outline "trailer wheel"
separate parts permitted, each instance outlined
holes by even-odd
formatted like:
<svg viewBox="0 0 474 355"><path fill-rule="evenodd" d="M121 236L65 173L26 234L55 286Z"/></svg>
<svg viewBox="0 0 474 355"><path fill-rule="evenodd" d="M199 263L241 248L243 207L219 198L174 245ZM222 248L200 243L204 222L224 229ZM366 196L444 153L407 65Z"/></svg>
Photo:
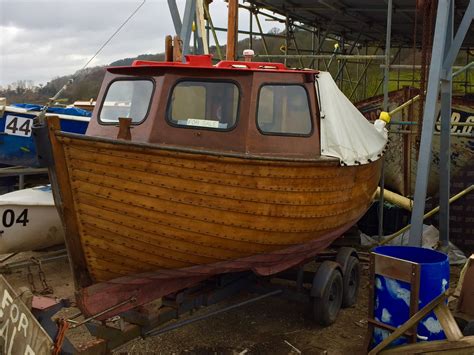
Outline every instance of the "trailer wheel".
<svg viewBox="0 0 474 355"><path fill-rule="evenodd" d="M360 282L360 263L358 259L354 256L350 256L347 262L343 277L343 286L342 307L349 307L355 304L357 300L358 293Z"/></svg>
<svg viewBox="0 0 474 355"><path fill-rule="evenodd" d="M342 304L343 288L343 279L341 273L338 269L332 269L329 276L321 297L313 297L313 317L316 322L323 326L328 326L335 322L336 319Z"/></svg>

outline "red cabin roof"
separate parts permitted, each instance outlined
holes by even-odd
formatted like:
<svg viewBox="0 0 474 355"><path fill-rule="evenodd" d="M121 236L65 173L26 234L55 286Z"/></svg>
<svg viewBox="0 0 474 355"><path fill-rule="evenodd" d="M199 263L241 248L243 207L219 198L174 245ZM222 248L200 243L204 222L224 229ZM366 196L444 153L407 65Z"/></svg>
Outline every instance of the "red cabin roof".
<svg viewBox="0 0 474 355"><path fill-rule="evenodd" d="M163 62L153 61L135 60L132 65L132 67L171 67L178 68L176 67L189 68L210 68L232 70L264 71L285 73L286 72L290 73L301 72L311 72L316 73L319 71L313 70L301 70L289 69L283 63L260 62L236 61L226 61L228 60L221 61L215 65L212 64L212 55L185 55L186 62Z"/></svg>

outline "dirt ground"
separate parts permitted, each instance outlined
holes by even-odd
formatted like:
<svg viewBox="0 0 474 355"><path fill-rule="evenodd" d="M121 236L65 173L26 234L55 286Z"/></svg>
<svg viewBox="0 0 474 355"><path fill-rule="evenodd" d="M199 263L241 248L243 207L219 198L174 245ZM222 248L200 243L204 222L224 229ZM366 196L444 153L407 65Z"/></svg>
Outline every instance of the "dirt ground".
<svg viewBox="0 0 474 355"><path fill-rule="evenodd" d="M275 297L268 298L246 306L232 310L164 334L144 339L136 339L116 350L116 354L135 354L150 353L173 354L282 354L352 354L363 353L363 343L366 330L368 295L368 263L362 263L362 278L358 301L355 306L346 309L342 309L335 324L325 328L316 325L312 319L310 306ZM43 265L47 282L53 289L56 297L73 299L73 282L66 259ZM76 345L93 339L84 326L68 331L68 338ZM21 270L5 276L14 288L29 285L26 270ZM239 300L244 300L247 295L244 294L236 298L208 308L215 309L233 304ZM9 262L40 255L40 253L23 253L7 261ZM61 312L61 316L69 317L79 311L72 307ZM32 269L37 290L41 289L36 266ZM451 284L455 286L459 269L452 268ZM198 315L208 310L197 311L193 316ZM186 315L179 319L187 319Z"/></svg>

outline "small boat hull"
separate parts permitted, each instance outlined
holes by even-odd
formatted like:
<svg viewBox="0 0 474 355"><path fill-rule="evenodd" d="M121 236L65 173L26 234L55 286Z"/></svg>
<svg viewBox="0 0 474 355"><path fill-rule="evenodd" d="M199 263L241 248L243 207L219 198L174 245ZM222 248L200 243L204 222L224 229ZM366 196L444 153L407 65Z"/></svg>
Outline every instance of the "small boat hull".
<svg viewBox="0 0 474 355"><path fill-rule="evenodd" d="M417 143L417 125L390 125L390 144L385 156L385 183L386 187L405 196L413 196L416 178L418 154ZM472 137L473 127L465 126L452 126L451 145L451 175L455 177L461 175L474 159L474 138ZM468 98L458 97L453 97L451 122L474 123L474 101ZM439 188L439 167L440 136L435 134L433 138L433 151L427 191L429 196L437 195ZM368 120L373 121L377 119L382 109L383 96L378 96L355 104ZM389 93L389 110L392 110L419 94L419 89L405 88ZM420 109L419 101L392 117L392 121L418 121ZM435 127L435 132L439 133L439 107L438 109L438 123Z"/></svg>
<svg viewBox="0 0 474 355"><path fill-rule="evenodd" d="M56 208L54 204L52 192L50 186L43 186L13 192L0 196L0 211L1 223L0 230L1 234L0 241L0 254L19 252L42 249L64 243L64 231Z"/></svg>
<svg viewBox="0 0 474 355"><path fill-rule="evenodd" d="M32 134L33 119L40 113L37 111L29 111L25 109L12 106L6 106L0 118L0 164L12 166L16 166L37 167L39 165L36 154L36 149ZM89 118L87 117L67 115L59 115L61 127L64 131L82 134L86 132L88 126Z"/></svg>

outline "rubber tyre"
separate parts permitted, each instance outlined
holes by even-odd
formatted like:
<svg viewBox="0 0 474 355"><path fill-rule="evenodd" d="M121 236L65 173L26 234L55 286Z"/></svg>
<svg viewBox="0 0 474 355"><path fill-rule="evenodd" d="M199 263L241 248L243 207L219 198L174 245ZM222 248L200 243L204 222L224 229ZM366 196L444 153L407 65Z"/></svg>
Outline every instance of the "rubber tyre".
<svg viewBox="0 0 474 355"><path fill-rule="evenodd" d="M342 304L343 288L343 279L340 271L336 269L333 269L330 276L321 298L317 297L313 297L313 316L315 321L322 326L329 326L335 322Z"/></svg>
<svg viewBox="0 0 474 355"><path fill-rule="evenodd" d="M343 283L342 308L344 308L352 306L356 303L359 290L360 282L360 263L358 259L354 256L350 256L347 262L346 269L344 270Z"/></svg>

